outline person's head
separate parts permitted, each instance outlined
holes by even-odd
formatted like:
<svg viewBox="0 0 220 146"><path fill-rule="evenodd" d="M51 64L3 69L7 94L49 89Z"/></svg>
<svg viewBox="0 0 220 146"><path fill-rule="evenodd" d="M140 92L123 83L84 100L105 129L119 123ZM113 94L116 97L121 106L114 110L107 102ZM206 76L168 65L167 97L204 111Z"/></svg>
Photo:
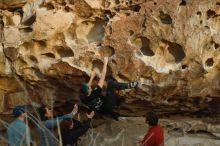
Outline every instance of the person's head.
<svg viewBox="0 0 220 146"><path fill-rule="evenodd" d="M89 96L91 94L92 90L92 89L87 83L83 83L82 88L81 86L81 91L85 96Z"/></svg>
<svg viewBox="0 0 220 146"><path fill-rule="evenodd" d="M157 115L153 112L148 112L146 115L146 121L149 125L150 126L154 126L158 124L158 119Z"/></svg>
<svg viewBox="0 0 220 146"><path fill-rule="evenodd" d="M49 119L47 118L52 118L53 116L53 110L44 105L42 105L38 110L40 118L42 119L40 120L44 120L42 121Z"/></svg>
<svg viewBox="0 0 220 146"><path fill-rule="evenodd" d="M26 107L24 106L16 106L13 110L13 114L15 118L20 118L24 119L27 115L26 111Z"/></svg>
<svg viewBox="0 0 220 146"><path fill-rule="evenodd" d="M72 119L71 118L67 118L63 120L60 125L61 131L61 133L65 133L73 128L74 128L74 123Z"/></svg>

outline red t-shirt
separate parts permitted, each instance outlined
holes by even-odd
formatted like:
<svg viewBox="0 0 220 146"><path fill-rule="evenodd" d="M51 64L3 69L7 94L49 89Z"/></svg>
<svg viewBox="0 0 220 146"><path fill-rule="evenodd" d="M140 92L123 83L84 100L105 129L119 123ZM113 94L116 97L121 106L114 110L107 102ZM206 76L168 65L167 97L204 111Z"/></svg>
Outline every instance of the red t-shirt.
<svg viewBox="0 0 220 146"><path fill-rule="evenodd" d="M156 125L156 126L151 127L148 132L145 136L143 140L141 142L141 146L164 146L164 136L162 127L160 125Z"/></svg>

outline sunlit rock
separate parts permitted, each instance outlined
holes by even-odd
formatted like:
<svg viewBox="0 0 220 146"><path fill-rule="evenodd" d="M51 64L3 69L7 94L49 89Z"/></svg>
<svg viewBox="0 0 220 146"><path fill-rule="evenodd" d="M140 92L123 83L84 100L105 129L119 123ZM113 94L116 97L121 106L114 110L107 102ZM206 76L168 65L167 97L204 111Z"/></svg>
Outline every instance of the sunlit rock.
<svg viewBox="0 0 220 146"><path fill-rule="evenodd" d="M118 92L122 105L116 110L125 116L142 116L148 111L153 109L163 116L169 115L194 116L202 118L207 116L214 119L220 115L220 69L219 65L220 51L219 21L220 7L219 0L203 0L199 1L191 0L112 0L29 0L2 0L0 4L0 74L0 113L9 113L15 105L34 102L38 103L42 101L48 104L54 103L57 107L69 101L79 101L79 92L81 83L87 81L92 70L96 70L99 76L102 69L104 55L109 57L107 79L112 77L121 82L126 82L140 79L144 82L141 88ZM23 98L30 97L28 101ZM206 127L201 130L207 131ZM13 96L17 96L15 101Z"/></svg>

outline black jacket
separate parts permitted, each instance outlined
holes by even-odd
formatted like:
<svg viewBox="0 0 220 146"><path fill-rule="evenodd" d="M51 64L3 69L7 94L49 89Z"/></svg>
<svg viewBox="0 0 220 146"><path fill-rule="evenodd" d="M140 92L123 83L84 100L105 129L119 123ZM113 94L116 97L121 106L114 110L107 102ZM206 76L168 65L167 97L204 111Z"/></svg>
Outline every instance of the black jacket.
<svg viewBox="0 0 220 146"><path fill-rule="evenodd" d="M90 125L91 119L90 119L84 124L82 124L78 122L76 128L71 129L68 131L64 133L61 133L62 137L63 146L72 145L76 145L77 143L78 138L87 132L88 129L91 128L91 123ZM74 122L75 124L76 126L76 121Z"/></svg>

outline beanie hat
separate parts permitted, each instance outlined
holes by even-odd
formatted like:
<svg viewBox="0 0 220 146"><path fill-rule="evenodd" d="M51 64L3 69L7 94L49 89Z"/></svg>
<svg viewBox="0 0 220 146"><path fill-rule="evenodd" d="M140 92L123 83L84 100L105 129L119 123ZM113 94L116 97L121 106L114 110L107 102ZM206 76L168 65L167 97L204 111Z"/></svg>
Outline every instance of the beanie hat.
<svg viewBox="0 0 220 146"><path fill-rule="evenodd" d="M87 83L85 83L82 85L82 89L83 93L88 94L89 88Z"/></svg>
<svg viewBox="0 0 220 146"><path fill-rule="evenodd" d="M13 114L15 118L19 117L21 114L26 112L26 107L24 106L16 106L13 110Z"/></svg>

